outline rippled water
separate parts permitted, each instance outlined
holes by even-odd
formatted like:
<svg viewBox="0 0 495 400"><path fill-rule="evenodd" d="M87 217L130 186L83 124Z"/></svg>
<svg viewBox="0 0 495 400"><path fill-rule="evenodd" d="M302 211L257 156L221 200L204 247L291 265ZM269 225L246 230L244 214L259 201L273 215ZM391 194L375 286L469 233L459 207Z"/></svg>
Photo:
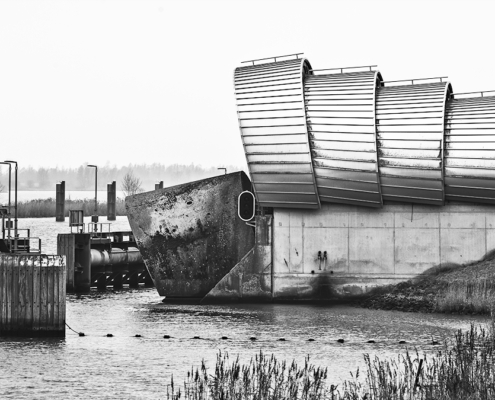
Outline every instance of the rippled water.
<svg viewBox="0 0 495 400"><path fill-rule="evenodd" d="M176 382L184 379L191 366L199 366L203 358L210 367L214 365L216 354L221 350L247 361L261 350L285 360L302 362L308 354L312 363L329 369L328 383L336 383L350 377L349 372L364 366L363 353L385 357L392 357L408 348L417 348L421 351L432 352L438 348L430 344L433 339L440 341L451 336L458 328L467 329L471 322L486 323L485 318L368 310L341 306L280 305L275 304L199 306L163 304L155 289L94 292L87 295L69 295L67 305L67 323L73 328L86 334L83 338L68 330L65 339L22 339L0 338L0 399L103 398L138 398L149 399L162 398L173 373ZM68 223L57 223L52 219L24 219L19 222L21 227L29 227L44 239L47 254L56 251L56 232L69 232ZM126 217L120 217L112 230L129 229ZM407 345L399 345L399 340L407 340ZM257 341L249 341L250 336L258 337ZM164 334L170 335L172 339L163 339ZM366 342L371 339L375 340L374 345ZM106 333L112 333L114 337L106 337ZM336 339L345 339L342 345ZM278 341L282 336L286 341Z"/></svg>
<svg viewBox="0 0 495 400"><path fill-rule="evenodd" d="M363 353L388 357L413 347L430 353L438 347L429 344L433 339L442 341L459 328L467 329L471 321L484 324L486 319L481 318L368 310L341 306L273 305L224 305L220 306L164 305L154 288L101 293L95 292L83 296L70 295L67 306L67 323L76 330L85 332L86 336L80 337L68 329L66 339L0 339L0 359L2 363L0 378L0 398L18 399L41 398L137 398L153 399L162 397L173 373L176 382L183 380L191 366L198 366L203 358L210 367L214 365L216 354L221 350L247 361L261 350L267 353L273 353L280 359L303 361L308 354L312 363L329 368L329 382L337 382L350 377L349 372L364 366ZM399 345L398 340L406 340L408 345ZM257 341L249 341L250 336L258 337ZM170 335L172 339L163 339L164 334ZM341 338L346 341L342 344L335 342ZM375 344L365 343L371 339L376 340ZM114 337L106 337L106 333L112 333ZM286 342L278 341L282 336Z"/></svg>

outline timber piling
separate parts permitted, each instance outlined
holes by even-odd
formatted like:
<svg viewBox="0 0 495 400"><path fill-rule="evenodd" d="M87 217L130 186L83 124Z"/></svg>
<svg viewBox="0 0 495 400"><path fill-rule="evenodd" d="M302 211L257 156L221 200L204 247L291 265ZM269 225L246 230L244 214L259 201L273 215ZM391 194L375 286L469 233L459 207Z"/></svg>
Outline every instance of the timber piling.
<svg viewBox="0 0 495 400"><path fill-rule="evenodd" d="M20 255L0 254L0 336L65 336L66 298L66 289L65 284L66 278L65 257L61 256L33 255Z"/></svg>

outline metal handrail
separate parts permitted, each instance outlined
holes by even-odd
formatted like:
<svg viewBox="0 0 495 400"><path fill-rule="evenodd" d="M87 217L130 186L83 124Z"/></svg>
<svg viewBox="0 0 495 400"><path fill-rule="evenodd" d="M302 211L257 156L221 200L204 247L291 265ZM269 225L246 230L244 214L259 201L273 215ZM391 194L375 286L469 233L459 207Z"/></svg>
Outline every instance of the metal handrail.
<svg viewBox="0 0 495 400"><path fill-rule="evenodd" d="M261 61L265 60L274 59L275 63L277 58L283 58L292 56L296 56L296 59L300 58L298 56L303 54L305 53L293 53L295 54L284 55L272 57L269 57L260 59L256 59L244 61L240 62L243 63L247 63L252 62L254 66L255 65L254 62L257 61Z"/></svg>
<svg viewBox="0 0 495 400"><path fill-rule="evenodd" d="M366 66L362 66L346 67L333 68L325 69L312 69L308 71L312 72L319 71L323 71L340 70L342 74L343 72L343 70L346 69L352 69L365 68L369 68L370 71L372 71L371 67L377 67L377 65L370 65Z"/></svg>
<svg viewBox="0 0 495 400"><path fill-rule="evenodd" d="M414 85L414 81L431 80L436 79L440 79L440 82L442 82L442 79L448 79L447 75L442 77L439 77L423 78L408 79L404 80L386 81L382 81L382 84L389 83L406 82L410 82Z"/></svg>
<svg viewBox="0 0 495 400"><path fill-rule="evenodd" d="M452 94L451 97L454 98L454 96L462 95L473 94L481 94L481 97L484 97L483 93L491 93L495 92L495 90L490 90L488 91L483 91L473 92L455 93Z"/></svg>

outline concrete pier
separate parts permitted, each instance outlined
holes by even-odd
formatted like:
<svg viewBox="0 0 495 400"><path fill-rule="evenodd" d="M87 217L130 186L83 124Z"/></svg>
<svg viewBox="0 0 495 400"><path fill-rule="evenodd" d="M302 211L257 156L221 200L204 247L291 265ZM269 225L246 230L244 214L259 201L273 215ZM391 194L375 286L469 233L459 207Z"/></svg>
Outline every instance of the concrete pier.
<svg viewBox="0 0 495 400"><path fill-rule="evenodd" d="M62 181L56 184L56 221L59 222L64 222L65 220L65 181Z"/></svg>
<svg viewBox="0 0 495 400"><path fill-rule="evenodd" d="M111 221L115 221L116 219L116 181L107 184L107 220Z"/></svg>

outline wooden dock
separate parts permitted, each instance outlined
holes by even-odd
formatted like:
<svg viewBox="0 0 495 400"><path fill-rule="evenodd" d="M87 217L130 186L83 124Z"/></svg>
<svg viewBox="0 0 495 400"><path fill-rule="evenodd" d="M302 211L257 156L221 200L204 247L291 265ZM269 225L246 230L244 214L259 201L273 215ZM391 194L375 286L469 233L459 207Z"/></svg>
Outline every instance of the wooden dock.
<svg viewBox="0 0 495 400"><path fill-rule="evenodd" d="M64 256L46 255L20 255L0 254L0 335L5 336L11 335L34 336L65 336L66 296L66 269Z"/></svg>

